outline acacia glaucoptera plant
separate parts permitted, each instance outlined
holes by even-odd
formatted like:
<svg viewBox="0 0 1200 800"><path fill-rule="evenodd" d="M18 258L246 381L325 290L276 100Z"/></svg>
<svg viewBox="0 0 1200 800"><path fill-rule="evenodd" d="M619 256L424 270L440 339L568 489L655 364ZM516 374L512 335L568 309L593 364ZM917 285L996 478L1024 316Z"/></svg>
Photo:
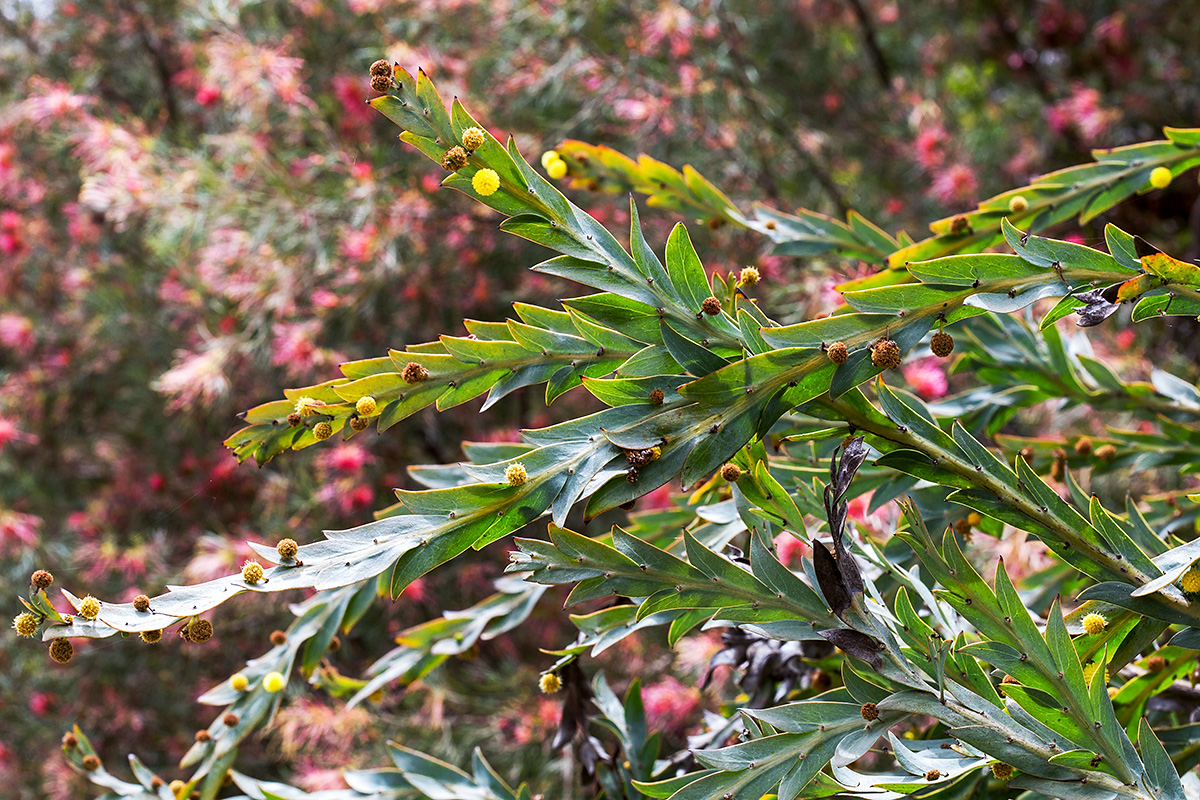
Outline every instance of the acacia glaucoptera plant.
<svg viewBox="0 0 1200 800"><path fill-rule="evenodd" d="M782 255L843 254L875 265L871 273L841 286L845 303L820 318L780 325L755 299L758 270L709 271L681 222L664 243L646 241L633 198L625 242L569 201L512 144L499 142L455 100L448 108L428 77L380 61L371 66L372 106L402 128L401 139L448 170L443 183L506 217L500 228L559 253L533 268L592 289L551 309L518 303L509 321L466 321L467 332L342 365L341 375L248 410L227 447L262 464L284 452L390 429L431 404L441 411L487 394L484 410L520 388L544 384L546 403L579 386L605 406L594 413L523 433L522 443L465 444L466 462L410 470L428 489L398 492L398 502L361 527L252 546L260 558L233 575L120 603L61 590L76 612L65 616L49 601L50 575L35 574L17 632L48 641L55 661L70 662L73 639L137 635L151 643L172 629L191 642L221 634L206 614L238 594L314 589L267 651L199 699L222 710L181 761L191 778L167 783L130 755L135 783L110 773L79 728L64 736L65 757L111 797L292 798L310 794L237 771L238 745L270 719L302 681L356 705L386 685L408 685L484 640L504 636L565 585L577 638L551 642L541 687L563 700L555 747L571 748L595 797L700 800L817 797L921 797L1200 798L1200 729L1191 677L1200 642L1200 548L1182 488L1110 510L1087 485L1135 471L1175 476L1193 470L1200 441L1200 393L1189 381L1156 369L1149 383L1125 381L1092 353L1079 328L1200 315L1200 268L1109 224L1103 250L1036 234L1062 221L1094 218L1133 195L1162 188L1200 164L1200 129L1165 128L1165 140L1094 152L1095 162L1054 172L932 225L928 239L888 233L852 211L843 222L811 211L742 210L696 171L569 140L540 159L545 174L576 187L644 193L652 205L764 235ZM627 638L661 629L671 645L717 627L724 643L709 668L734 667L743 691L725 714L710 713L682 751L668 753L647 722L638 680L619 697L590 658ZM358 679L332 668L330 649L381 594L394 597L424 573L516 533L506 574L488 599L409 630ZM317 792L320 798L532 798L538 787L511 788L478 752L468 771L395 743L392 767L346 771L348 789ZM1101 437L1064 441L1006 435L1013 418L1042 405L1102 410L1123 421ZM992 579L968 558L972 535L1036 537L1054 557L1021 591L1000 560ZM967 390L928 405L892 379L907 356L928 350L973 379ZM571 529L679 479L676 505L588 535ZM849 516L850 502L870 492L872 507L898 507L894 536L860 536ZM796 571L776 554L781 535L812 546Z"/></svg>

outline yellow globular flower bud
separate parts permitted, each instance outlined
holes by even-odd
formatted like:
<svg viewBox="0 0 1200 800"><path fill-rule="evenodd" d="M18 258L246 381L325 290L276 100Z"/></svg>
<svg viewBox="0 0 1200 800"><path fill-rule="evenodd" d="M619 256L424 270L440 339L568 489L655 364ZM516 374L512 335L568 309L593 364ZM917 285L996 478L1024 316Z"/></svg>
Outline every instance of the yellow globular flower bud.
<svg viewBox="0 0 1200 800"><path fill-rule="evenodd" d="M469 150L475 150L482 146L486 140L485 132L481 129L477 127L469 127L462 132L462 143L465 148Z"/></svg>
<svg viewBox="0 0 1200 800"><path fill-rule="evenodd" d="M160 641L163 633L162 630L148 630L140 632L140 637L145 643L152 644Z"/></svg>
<svg viewBox="0 0 1200 800"><path fill-rule="evenodd" d="M546 150L541 157L541 164L543 168L549 170L551 164L557 161L562 161L561 156L554 150Z"/></svg>
<svg viewBox="0 0 1200 800"><path fill-rule="evenodd" d="M36 632L38 628L38 620L33 614L27 613L21 613L14 618L13 627L19 636L26 637L32 637Z"/></svg>
<svg viewBox="0 0 1200 800"><path fill-rule="evenodd" d="M231 688L235 691L241 692L246 690L249 685L249 679L244 673L236 673L231 676L229 683Z"/></svg>
<svg viewBox="0 0 1200 800"><path fill-rule="evenodd" d="M1169 186L1172 180L1172 174L1170 169L1160 166L1151 171L1149 178L1149 182L1154 189L1164 189Z"/></svg>
<svg viewBox="0 0 1200 800"><path fill-rule="evenodd" d="M557 159L550 164L546 169L548 175L551 179L558 180L566 176L568 169L567 164L561 159Z"/></svg>
<svg viewBox="0 0 1200 800"><path fill-rule="evenodd" d="M333 430L332 425L328 422L321 422L313 427L313 435L317 440L321 441L329 439L333 434Z"/></svg>
<svg viewBox="0 0 1200 800"><path fill-rule="evenodd" d="M1014 775L1014 769L1012 766L1005 763L998 763L991 765L991 771L994 777L1002 781L1007 781Z"/></svg>
<svg viewBox="0 0 1200 800"><path fill-rule="evenodd" d="M356 409L357 413L363 416L368 416L374 413L377 408L377 402L373 396L366 395L359 398L356 402Z"/></svg>
<svg viewBox="0 0 1200 800"><path fill-rule="evenodd" d="M286 685L283 675L277 671L273 671L264 676L263 687L268 693L276 693L282 690Z"/></svg>
<svg viewBox="0 0 1200 800"><path fill-rule="evenodd" d="M294 539L286 538L279 541L276 548L279 555L282 559L287 560L293 559L297 555L298 549L298 544Z"/></svg>
<svg viewBox="0 0 1200 800"><path fill-rule="evenodd" d="M73 656L73 646L69 640L64 638L53 639L49 647L49 654L52 660L58 663L64 664L69 662Z"/></svg>
<svg viewBox="0 0 1200 800"><path fill-rule="evenodd" d="M101 607L100 601L93 596L87 595L81 602L78 609L79 615L84 618L90 620L94 620L99 614Z"/></svg>
<svg viewBox="0 0 1200 800"><path fill-rule="evenodd" d="M1180 584L1184 592L1191 593L1195 593L1200 592L1200 567L1193 566L1181 577Z"/></svg>
<svg viewBox="0 0 1200 800"><path fill-rule="evenodd" d="M493 194L500 188L500 180L497 172L489 168L485 168L478 171L472 178L472 187L477 194L485 197Z"/></svg>
<svg viewBox="0 0 1200 800"><path fill-rule="evenodd" d="M184 789L186 785L184 781L177 779L171 781L168 786L172 795L178 797L180 792Z"/></svg>
<svg viewBox="0 0 1200 800"><path fill-rule="evenodd" d="M541 676L539 686L542 692L548 694L553 694L559 692L562 686L562 680L554 673L548 673Z"/></svg>
<svg viewBox="0 0 1200 800"><path fill-rule="evenodd" d="M1102 615L1098 613L1089 613L1083 618L1082 623L1083 627L1087 634L1094 635L1101 633L1107 628L1107 619Z"/></svg>
<svg viewBox="0 0 1200 800"><path fill-rule="evenodd" d="M1022 213L1028 209L1028 201L1021 195L1014 195L1009 202L1009 209L1010 213L1018 214Z"/></svg>
<svg viewBox="0 0 1200 800"><path fill-rule="evenodd" d="M251 584L256 584L263 580L264 574L263 567L257 561L249 560L244 563L242 570L242 577L245 582Z"/></svg>
<svg viewBox="0 0 1200 800"><path fill-rule="evenodd" d="M1083 673L1086 683L1090 684L1094 677L1101 667L1100 663L1092 662L1084 666ZM1107 684L1111 678L1110 671L1105 667L1103 674L1104 682Z"/></svg>
<svg viewBox="0 0 1200 800"><path fill-rule="evenodd" d="M759 281L761 276L758 269L751 266L747 266L740 271L739 278L739 284L747 286L755 286Z"/></svg>
<svg viewBox="0 0 1200 800"><path fill-rule="evenodd" d="M528 480L528 474L522 462L516 462L509 465L505 471L505 478L508 483L515 486L523 484Z"/></svg>

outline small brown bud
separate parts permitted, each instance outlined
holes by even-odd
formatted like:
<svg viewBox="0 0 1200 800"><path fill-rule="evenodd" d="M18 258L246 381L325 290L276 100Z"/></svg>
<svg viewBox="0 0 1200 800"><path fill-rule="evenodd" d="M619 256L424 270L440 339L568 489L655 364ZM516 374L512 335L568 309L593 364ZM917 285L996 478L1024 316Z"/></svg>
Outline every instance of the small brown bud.
<svg viewBox="0 0 1200 800"><path fill-rule="evenodd" d="M54 579L52 574L46 570L42 569L38 569L32 575L30 581L31 585L38 589L45 589L52 585Z"/></svg>
<svg viewBox="0 0 1200 800"><path fill-rule="evenodd" d="M1104 444L1095 450L1095 456L1102 461L1109 462L1113 460L1117 455L1117 451L1114 445L1110 444Z"/></svg>
<svg viewBox="0 0 1200 800"><path fill-rule="evenodd" d="M301 414L294 412L287 414L287 421L290 427L295 427L301 423Z"/></svg>
<svg viewBox="0 0 1200 800"><path fill-rule="evenodd" d="M830 675L823 670L817 669L812 676L810 686L815 692L820 693L826 691L832 687L832 679Z"/></svg>
<svg viewBox="0 0 1200 800"><path fill-rule="evenodd" d="M371 77L371 88L376 92L380 94L385 94L391 89L392 81L389 77L381 75L375 75Z"/></svg>
<svg viewBox="0 0 1200 800"><path fill-rule="evenodd" d="M416 362L408 362L402 371L401 376L404 381L409 384L413 384L421 382L428 378L429 374L425 367Z"/></svg>
<svg viewBox="0 0 1200 800"><path fill-rule="evenodd" d="M827 347L826 354L831 361L840 366L846 362L849 356L849 351L845 344L841 342L835 342Z"/></svg>
<svg viewBox="0 0 1200 800"><path fill-rule="evenodd" d="M78 739L74 733L66 732L62 738L62 746L68 749L72 749L78 746Z"/></svg>
<svg viewBox="0 0 1200 800"><path fill-rule="evenodd" d="M349 423L350 428L359 433L369 427L369 420L362 417L355 416L350 418Z"/></svg>
<svg viewBox="0 0 1200 800"><path fill-rule="evenodd" d="M955 342L952 336L942 331L938 331L931 336L930 344L930 348L933 354L941 358L946 358L951 354L954 348Z"/></svg>
<svg viewBox="0 0 1200 800"><path fill-rule="evenodd" d="M965 538L970 536L972 528L971 524L967 518L962 518L954 522L954 529L956 533Z"/></svg>
<svg viewBox="0 0 1200 800"><path fill-rule="evenodd" d="M206 730L200 730L195 732L194 738L197 743L205 743L211 740L212 738L211 734Z"/></svg>
<svg viewBox="0 0 1200 800"><path fill-rule="evenodd" d="M733 483L739 480L742 474L742 471L739 466L733 463L727 463L721 467L720 473L722 478L728 482Z"/></svg>
<svg viewBox="0 0 1200 800"><path fill-rule="evenodd" d="M228 711L223 717L222 722L227 727L234 727L239 723L239 718L237 714Z"/></svg>
<svg viewBox="0 0 1200 800"><path fill-rule="evenodd" d="M885 338L881 338L871 347L871 357L874 367L882 369L892 369L899 366L901 362L901 355L899 347L895 341Z"/></svg>
<svg viewBox="0 0 1200 800"><path fill-rule="evenodd" d="M665 399L665 392L660 388L654 388L649 395L649 401L651 405L658 406L662 405Z"/></svg>
<svg viewBox="0 0 1200 800"><path fill-rule="evenodd" d="M383 59L380 59L371 64L369 72L373 76L391 76L393 72L392 68L388 61Z"/></svg>
<svg viewBox="0 0 1200 800"><path fill-rule="evenodd" d="M277 552L280 557L285 560L293 559L297 555L298 549L297 543L294 539L286 538L279 541L277 545Z"/></svg>
<svg viewBox="0 0 1200 800"><path fill-rule="evenodd" d="M1075 444L1074 447L1076 453L1081 456L1087 456L1091 454L1093 450L1093 442L1089 437L1083 436L1078 439Z"/></svg>
<svg viewBox="0 0 1200 800"><path fill-rule="evenodd" d="M153 776L150 783L153 790L156 790L163 786L165 782L161 777L157 776Z"/></svg>
<svg viewBox="0 0 1200 800"><path fill-rule="evenodd" d="M150 606L149 598L145 595L137 595L133 601L133 606L137 612L145 612L149 610Z"/></svg>
<svg viewBox="0 0 1200 800"><path fill-rule="evenodd" d="M960 235L972 232L972 227L970 221L966 215L959 214L951 219L950 233L954 235Z"/></svg>
<svg viewBox="0 0 1200 800"><path fill-rule="evenodd" d="M140 637L146 643L152 644L160 641L162 637L162 630L149 630L141 632Z"/></svg>
<svg viewBox="0 0 1200 800"><path fill-rule="evenodd" d="M1161 672L1166 666L1166 662L1163 656L1158 655L1154 655L1147 658L1146 667L1150 672L1155 673Z"/></svg>
<svg viewBox="0 0 1200 800"><path fill-rule="evenodd" d="M457 145L448 149L443 156L440 163L443 169L452 172L456 172L467 164L468 160L468 154L462 147Z"/></svg>
<svg viewBox="0 0 1200 800"><path fill-rule="evenodd" d="M204 619L195 619L186 629L188 634L187 639L194 643L202 643L207 641L212 637L214 630L212 623Z"/></svg>
<svg viewBox="0 0 1200 800"><path fill-rule="evenodd" d="M938 780L941 776L940 770L935 769L930 769L925 775L926 780L930 781L934 781Z"/></svg>
<svg viewBox="0 0 1200 800"><path fill-rule="evenodd" d="M62 664L70 662L73 656L73 647L70 641L65 638L53 639L49 647L49 656L56 662Z"/></svg>
<svg viewBox="0 0 1200 800"><path fill-rule="evenodd" d="M94 771L100 768L101 762L97 756L90 754L83 757L82 762L83 768L88 771Z"/></svg>
<svg viewBox="0 0 1200 800"><path fill-rule="evenodd" d="M868 702L863 704L861 707L861 715L863 719L869 722L879 719L879 712L875 703Z"/></svg>
<svg viewBox="0 0 1200 800"><path fill-rule="evenodd" d="M1066 458L1066 452L1061 448L1055 448L1053 455L1053 460L1050 474L1051 478L1057 481L1061 481L1065 478Z"/></svg>
<svg viewBox="0 0 1200 800"><path fill-rule="evenodd" d="M270 635L270 640L272 644L277 646L287 643L287 634L281 630L275 630Z"/></svg>
<svg viewBox="0 0 1200 800"><path fill-rule="evenodd" d="M338 636L334 636L330 641L328 648L328 652L337 652L341 647L341 642Z"/></svg>
<svg viewBox="0 0 1200 800"><path fill-rule="evenodd" d="M701 308L703 313L709 315L718 315L721 311L721 304L715 297L709 296L703 300Z"/></svg>

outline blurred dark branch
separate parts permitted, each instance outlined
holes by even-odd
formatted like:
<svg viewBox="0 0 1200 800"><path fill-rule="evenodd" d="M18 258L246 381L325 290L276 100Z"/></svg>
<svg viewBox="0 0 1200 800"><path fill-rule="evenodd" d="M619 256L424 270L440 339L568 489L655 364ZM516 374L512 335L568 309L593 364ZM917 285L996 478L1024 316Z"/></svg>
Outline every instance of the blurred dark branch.
<svg viewBox="0 0 1200 800"><path fill-rule="evenodd" d="M864 43L871 58L876 73L884 90L890 89L891 83L891 73L890 68L879 45L873 23L860 0L847 0L854 12L860 27Z"/></svg>
<svg viewBox="0 0 1200 800"><path fill-rule="evenodd" d="M754 68L746 62L739 47L741 38L735 24L722 9L718 9L717 16L724 40L728 44L730 57L733 62L732 78L741 90L746 102L753 114L786 143L820 185L842 215L850 209L848 203L826 168L807 150L803 147L796 137L793 126L786 122L777 114L772 113L759 101L757 88L751 84L747 76ZM770 169L763 169L764 176L770 176Z"/></svg>
<svg viewBox="0 0 1200 800"><path fill-rule="evenodd" d="M143 17L138 16L138 36L150 59L160 85L163 105L166 112L166 127L174 129L178 120L178 105L172 80L171 49L170 40L155 42L150 35Z"/></svg>

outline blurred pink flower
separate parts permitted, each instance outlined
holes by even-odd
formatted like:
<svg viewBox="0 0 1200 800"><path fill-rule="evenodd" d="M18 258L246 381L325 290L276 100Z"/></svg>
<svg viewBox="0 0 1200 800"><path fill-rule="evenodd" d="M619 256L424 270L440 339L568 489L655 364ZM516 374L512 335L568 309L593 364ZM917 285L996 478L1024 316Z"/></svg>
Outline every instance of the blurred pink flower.
<svg viewBox="0 0 1200 800"><path fill-rule="evenodd" d="M685 686L672 676L667 675L658 681L643 688L642 695L648 721L653 726L680 735L684 733L700 704L700 691L694 686Z"/></svg>
<svg viewBox="0 0 1200 800"><path fill-rule="evenodd" d="M322 453L318 460L324 468L347 474L354 474L373 461L373 457L363 446L348 442L337 445L333 449Z"/></svg>
<svg viewBox="0 0 1200 800"><path fill-rule="evenodd" d="M19 105L16 113L28 120L43 125L54 119L62 119L86 108L96 102L94 97L75 94L67 85L60 83L53 83L39 77L35 77L30 80L29 97Z"/></svg>
<svg viewBox="0 0 1200 800"><path fill-rule="evenodd" d="M42 519L36 515L17 512L0 508L0 552L11 554L19 552L24 549L36 547L39 542L39 533L42 523Z"/></svg>
<svg viewBox="0 0 1200 800"><path fill-rule="evenodd" d="M23 316L12 313L0 314L0 345L24 355L31 351L35 343L34 328L31 320Z"/></svg>
<svg viewBox="0 0 1200 800"><path fill-rule="evenodd" d="M774 538L778 560L785 566L799 566L800 559L808 555L811 551L810 547L795 534L785 531Z"/></svg>
<svg viewBox="0 0 1200 800"><path fill-rule="evenodd" d="M904 365L902 372L905 379L917 395L926 400L936 399L944 396L948 390L947 378L937 359L931 357L917 360Z"/></svg>
<svg viewBox="0 0 1200 800"><path fill-rule="evenodd" d="M935 174L930 190L933 195L944 204L954 204L967 202L973 199L978 188L978 182L974 172L969 166L962 164L953 164Z"/></svg>
<svg viewBox="0 0 1200 800"><path fill-rule="evenodd" d="M1118 110L1101 108L1099 91L1076 83L1071 94L1045 111L1047 123L1057 132L1062 134L1073 128L1078 132L1085 143L1090 144L1094 142L1119 120L1121 115Z"/></svg>
<svg viewBox="0 0 1200 800"><path fill-rule="evenodd" d="M176 364L150 385L154 390L172 398L169 407L172 411L189 410L199 408L211 408L228 395L231 384L225 372L239 345L235 337L221 337L208 341L198 353L181 350L175 352Z"/></svg>
<svg viewBox="0 0 1200 800"><path fill-rule="evenodd" d="M216 104L220 99L221 95L221 91L219 87L211 84L203 84L197 90L195 94L195 100L198 105L207 107Z"/></svg>
<svg viewBox="0 0 1200 800"><path fill-rule="evenodd" d="M368 224L359 230L346 230L342 236L341 251L342 255L351 260L360 263L368 261L373 255L378 229L375 224Z"/></svg>
<svg viewBox="0 0 1200 800"><path fill-rule="evenodd" d="M947 132L940 124L934 124L921 129L914 143L914 157L917 163L927 170L931 170L941 165L944 159L944 153L942 147L948 137Z"/></svg>

